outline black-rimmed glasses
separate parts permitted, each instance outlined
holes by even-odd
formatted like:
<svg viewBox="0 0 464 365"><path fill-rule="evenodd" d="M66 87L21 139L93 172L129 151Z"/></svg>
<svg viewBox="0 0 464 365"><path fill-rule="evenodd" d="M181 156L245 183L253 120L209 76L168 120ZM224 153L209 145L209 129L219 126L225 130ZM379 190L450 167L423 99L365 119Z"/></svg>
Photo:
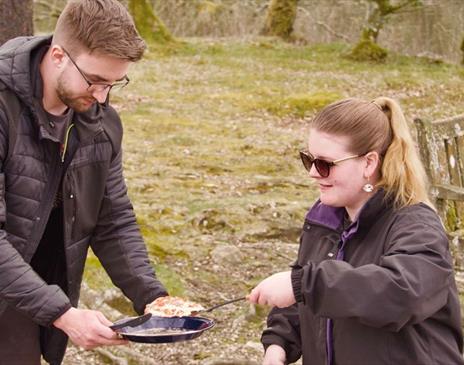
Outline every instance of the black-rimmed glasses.
<svg viewBox="0 0 464 365"><path fill-rule="evenodd" d="M126 86L130 81L128 77L124 76L123 80L117 81L113 84L109 84L97 82L90 82L84 72L80 69L76 63L64 47L61 47L64 52L76 68L88 85L87 91L93 91L100 92L105 91L109 92L112 90L119 90Z"/></svg>
<svg viewBox="0 0 464 365"><path fill-rule="evenodd" d="M326 161L322 159L314 158L307 150L303 150L299 152L303 164L306 170L310 173L313 163L320 176L325 178L329 176L330 172L330 168L336 165L341 162L351 159L357 158L363 155L352 155L344 158L331 161Z"/></svg>

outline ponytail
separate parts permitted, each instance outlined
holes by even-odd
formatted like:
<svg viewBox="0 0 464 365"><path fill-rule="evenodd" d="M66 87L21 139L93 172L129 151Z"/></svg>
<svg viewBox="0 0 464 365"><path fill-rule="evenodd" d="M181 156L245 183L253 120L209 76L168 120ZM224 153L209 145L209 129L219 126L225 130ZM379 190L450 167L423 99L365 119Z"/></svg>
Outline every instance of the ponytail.
<svg viewBox="0 0 464 365"><path fill-rule="evenodd" d="M392 137L391 142L384 153L381 171L381 178L377 185L385 190L387 196L392 198L396 207L398 208L422 202L435 209L428 196L427 189L427 178L424 167L421 161L414 141L411 135L410 130L399 104L392 99L384 97L379 97L372 102L382 110L389 120L392 133Z"/></svg>

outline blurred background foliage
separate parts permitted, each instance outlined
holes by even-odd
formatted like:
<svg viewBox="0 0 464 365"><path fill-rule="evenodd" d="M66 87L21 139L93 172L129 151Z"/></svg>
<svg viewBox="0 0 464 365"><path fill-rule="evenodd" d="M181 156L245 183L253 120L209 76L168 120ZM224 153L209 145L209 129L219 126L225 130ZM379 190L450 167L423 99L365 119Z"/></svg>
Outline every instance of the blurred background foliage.
<svg viewBox="0 0 464 365"><path fill-rule="evenodd" d="M311 45L323 43L342 42L355 46L365 39L375 40L380 48L407 55L423 56L433 59L456 63L462 62L463 54L461 48L464 36L464 1L458 0L218 0L124 0L125 5L150 6L154 15L162 22L174 37L251 37L261 34L274 34L293 41ZM50 32L60 11L65 4L65 0L34 0L34 12L36 32L43 33ZM149 13L145 12L136 20L140 24L145 21ZM283 27L279 32L270 30L271 25ZM271 20L270 15L272 10L277 11L277 19ZM376 47L374 53L380 52ZM386 57L380 54L380 59Z"/></svg>

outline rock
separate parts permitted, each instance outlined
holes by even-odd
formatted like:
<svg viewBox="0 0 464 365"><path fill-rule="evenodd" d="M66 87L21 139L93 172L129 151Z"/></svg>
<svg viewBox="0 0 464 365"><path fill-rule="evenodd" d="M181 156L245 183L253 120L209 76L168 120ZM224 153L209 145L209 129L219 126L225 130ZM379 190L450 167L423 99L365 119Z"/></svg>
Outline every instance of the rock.
<svg viewBox="0 0 464 365"><path fill-rule="evenodd" d="M211 359L204 363L206 364L203 365L259 365L259 363L255 361L252 361L244 359Z"/></svg>
<svg viewBox="0 0 464 365"><path fill-rule="evenodd" d="M191 220L191 223L197 228L204 232L204 233L216 231L233 231L233 227L228 223L226 218L224 214L215 209L206 209L196 214Z"/></svg>
<svg viewBox="0 0 464 365"><path fill-rule="evenodd" d="M258 342L250 341L248 341L245 345L245 346L253 349L257 351L257 352L264 353L264 349L262 344Z"/></svg>
<svg viewBox="0 0 464 365"><path fill-rule="evenodd" d="M239 264L243 260L243 256L241 252L237 247L230 245L219 245L211 251L210 255L212 259L216 264L221 265L225 263L228 264Z"/></svg>

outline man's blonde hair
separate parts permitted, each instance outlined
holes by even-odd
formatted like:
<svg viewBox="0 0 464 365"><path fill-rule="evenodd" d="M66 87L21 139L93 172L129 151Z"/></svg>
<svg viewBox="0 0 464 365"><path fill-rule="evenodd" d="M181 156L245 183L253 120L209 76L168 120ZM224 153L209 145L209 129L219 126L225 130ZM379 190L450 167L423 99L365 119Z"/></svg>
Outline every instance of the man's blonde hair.
<svg viewBox="0 0 464 365"><path fill-rule="evenodd" d="M398 103L392 99L385 97L380 97L370 102L353 98L347 99L331 104L318 113L311 124L311 128L334 135L347 136L350 140L350 149L352 153L362 155L371 151L377 151L381 159L380 180L376 185L384 189L387 196L392 198L397 208L422 202L434 208L429 198L427 190L428 180L406 120Z"/></svg>
<svg viewBox="0 0 464 365"><path fill-rule="evenodd" d="M136 29L133 19L124 6L116 0L69 0L58 19L54 34L52 43L62 46L74 55L87 51L106 55L134 62L140 60L143 55L146 45Z"/></svg>

